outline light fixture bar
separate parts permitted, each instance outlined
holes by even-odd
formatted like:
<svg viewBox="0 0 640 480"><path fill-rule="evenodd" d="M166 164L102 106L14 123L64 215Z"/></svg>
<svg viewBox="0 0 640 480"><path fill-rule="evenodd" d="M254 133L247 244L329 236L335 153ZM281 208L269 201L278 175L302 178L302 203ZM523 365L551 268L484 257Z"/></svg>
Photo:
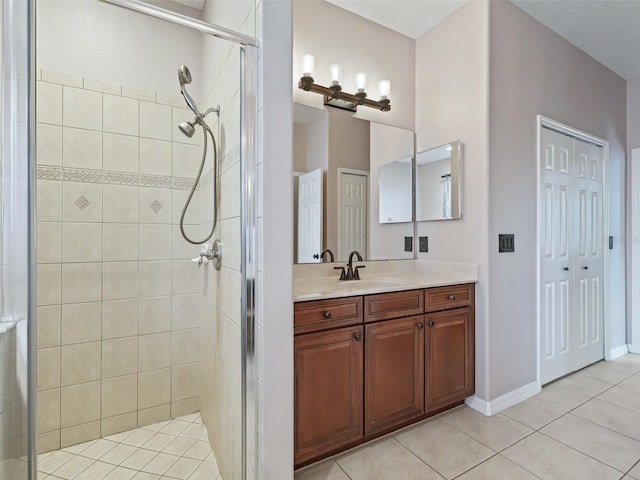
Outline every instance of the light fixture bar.
<svg viewBox="0 0 640 480"><path fill-rule="evenodd" d="M387 97L378 101L367 99L364 90L354 94L343 92L341 86L337 84L327 87L321 85L315 84L313 78L310 76L303 75L299 81L298 87L304 90L320 94L324 96L324 104L335 107L355 112L358 106L362 105L384 111L390 111L390 101Z"/></svg>

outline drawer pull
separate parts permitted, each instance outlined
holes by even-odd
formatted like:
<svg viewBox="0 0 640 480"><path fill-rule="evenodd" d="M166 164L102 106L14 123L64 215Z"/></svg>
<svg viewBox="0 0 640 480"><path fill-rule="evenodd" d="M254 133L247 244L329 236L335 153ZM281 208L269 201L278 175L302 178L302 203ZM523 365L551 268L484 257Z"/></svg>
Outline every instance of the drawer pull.
<svg viewBox="0 0 640 480"><path fill-rule="evenodd" d="M418 329L422 329L424 328L424 324L423 323L420 323L416 324L416 326Z"/></svg>
<svg viewBox="0 0 640 480"><path fill-rule="evenodd" d="M327 311L323 313L324 318L327 319L331 319L332 317L332 315L330 311Z"/></svg>
<svg viewBox="0 0 640 480"><path fill-rule="evenodd" d="M353 335L353 339L358 342L361 340L361 336L360 333L357 333Z"/></svg>
<svg viewBox="0 0 640 480"><path fill-rule="evenodd" d="M433 321L429 321L428 324L429 327L433 327L435 324L435 322Z"/></svg>
<svg viewBox="0 0 640 480"><path fill-rule="evenodd" d="M448 300L452 301L456 300L456 299L455 295L449 295L448 298Z"/></svg>

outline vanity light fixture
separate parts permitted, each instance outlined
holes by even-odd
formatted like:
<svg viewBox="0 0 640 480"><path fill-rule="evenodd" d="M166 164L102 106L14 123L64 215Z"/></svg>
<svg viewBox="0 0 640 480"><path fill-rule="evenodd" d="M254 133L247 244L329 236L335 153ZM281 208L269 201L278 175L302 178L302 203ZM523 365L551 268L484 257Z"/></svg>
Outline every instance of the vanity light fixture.
<svg viewBox="0 0 640 480"><path fill-rule="evenodd" d="M335 107L351 111L356 112L359 105L370 107L383 111L391 111L389 96L390 90L390 80L383 80L379 83L379 87L381 98L377 101L368 99L366 94L367 80L366 73L358 73L356 77L357 93L354 94L343 92L340 83L342 71L340 65L334 64L330 66L331 82L331 86L327 87L320 85L314 83L313 75L315 63L315 59L313 55L308 54L303 57L303 74L299 81L298 88L320 94L324 96L324 104Z"/></svg>

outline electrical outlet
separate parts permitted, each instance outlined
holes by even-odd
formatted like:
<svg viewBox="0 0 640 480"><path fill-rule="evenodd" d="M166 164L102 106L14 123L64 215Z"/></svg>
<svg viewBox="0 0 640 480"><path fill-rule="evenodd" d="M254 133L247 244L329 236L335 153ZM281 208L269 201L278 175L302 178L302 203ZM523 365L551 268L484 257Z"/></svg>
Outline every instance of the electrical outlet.
<svg viewBox="0 0 640 480"><path fill-rule="evenodd" d="M514 234L499 234L499 252L515 252L514 238Z"/></svg>
<svg viewBox="0 0 640 480"><path fill-rule="evenodd" d="M404 237L404 251L407 252L412 252L413 250L413 237Z"/></svg>
<svg viewBox="0 0 640 480"><path fill-rule="evenodd" d="M426 236L420 236L419 239L419 252L428 252L428 237Z"/></svg>

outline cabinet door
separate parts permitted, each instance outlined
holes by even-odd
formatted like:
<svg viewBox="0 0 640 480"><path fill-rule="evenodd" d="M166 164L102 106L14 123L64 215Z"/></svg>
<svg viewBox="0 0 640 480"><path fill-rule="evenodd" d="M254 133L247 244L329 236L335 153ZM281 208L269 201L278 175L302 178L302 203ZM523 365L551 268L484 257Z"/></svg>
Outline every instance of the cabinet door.
<svg viewBox="0 0 640 480"><path fill-rule="evenodd" d="M297 336L294 341L295 359L295 466L363 438L363 354L362 327L348 327L330 331Z"/></svg>
<svg viewBox="0 0 640 480"><path fill-rule="evenodd" d="M425 315L426 361L426 384L425 395L426 411L429 412L461 402L473 393L475 388L474 363L474 323L473 310L469 308L462 308Z"/></svg>
<svg viewBox="0 0 640 480"><path fill-rule="evenodd" d="M365 326L366 340L365 373L365 435L374 434L421 416L424 412L424 317L420 315L396 320L389 320Z"/></svg>

